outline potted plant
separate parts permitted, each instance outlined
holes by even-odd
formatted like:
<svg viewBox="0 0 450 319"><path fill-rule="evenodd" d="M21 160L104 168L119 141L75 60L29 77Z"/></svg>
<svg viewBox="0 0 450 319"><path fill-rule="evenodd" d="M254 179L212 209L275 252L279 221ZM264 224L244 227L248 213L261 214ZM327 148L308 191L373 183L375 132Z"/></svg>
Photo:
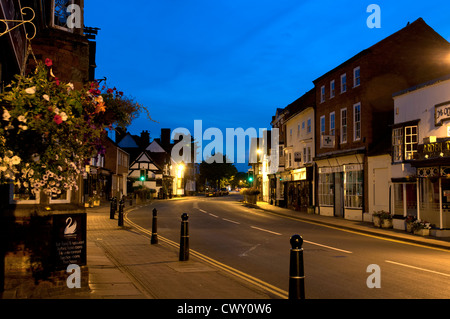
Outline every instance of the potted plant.
<svg viewBox="0 0 450 319"><path fill-rule="evenodd" d="M406 231L409 233L412 233L413 231L413 223L417 220L415 216L409 215L408 215L405 220L406 227Z"/></svg>
<svg viewBox="0 0 450 319"><path fill-rule="evenodd" d="M390 213L383 210L379 211L377 211L373 213L373 219L374 225L375 227L388 228L392 228L393 225L392 220L392 216Z"/></svg>
<svg viewBox="0 0 450 319"><path fill-rule="evenodd" d="M414 234L424 236L429 236L430 232L430 229L434 226L430 223L425 221L415 220L417 221L414 221L412 226L413 232Z"/></svg>
<svg viewBox="0 0 450 319"><path fill-rule="evenodd" d="M244 202L248 203L246 204L251 204L256 205L257 199L257 195L261 194L260 193L260 191L258 189L254 188L248 188L241 191L241 192L244 196Z"/></svg>

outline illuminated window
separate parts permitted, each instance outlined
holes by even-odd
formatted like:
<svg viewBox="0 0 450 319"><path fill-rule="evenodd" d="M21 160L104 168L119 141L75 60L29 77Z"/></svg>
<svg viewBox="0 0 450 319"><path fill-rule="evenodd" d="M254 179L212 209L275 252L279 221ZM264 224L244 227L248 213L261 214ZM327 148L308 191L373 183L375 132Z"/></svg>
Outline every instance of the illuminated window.
<svg viewBox="0 0 450 319"><path fill-rule="evenodd" d="M414 154L417 152L418 138L417 130L417 126L409 126L405 127L405 160L409 160L414 158Z"/></svg>

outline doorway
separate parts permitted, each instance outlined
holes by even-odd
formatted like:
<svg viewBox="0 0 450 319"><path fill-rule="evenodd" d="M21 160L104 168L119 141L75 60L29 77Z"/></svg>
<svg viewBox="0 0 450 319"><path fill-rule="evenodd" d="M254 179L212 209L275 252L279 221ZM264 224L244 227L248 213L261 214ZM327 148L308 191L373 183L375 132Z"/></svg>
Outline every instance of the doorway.
<svg viewBox="0 0 450 319"><path fill-rule="evenodd" d="M334 178L335 182L334 189L335 187L334 196L335 196L334 201L334 216L337 217L344 217L344 203L343 176L343 172L336 172Z"/></svg>

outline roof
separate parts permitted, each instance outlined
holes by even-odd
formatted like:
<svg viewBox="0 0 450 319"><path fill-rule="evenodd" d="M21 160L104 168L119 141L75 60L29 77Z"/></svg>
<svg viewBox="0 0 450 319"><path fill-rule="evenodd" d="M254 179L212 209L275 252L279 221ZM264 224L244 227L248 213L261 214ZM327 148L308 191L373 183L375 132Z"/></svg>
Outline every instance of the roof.
<svg viewBox="0 0 450 319"><path fill-rule="evenodd" d="M299 98L284 108L287 117L285 119L287 120L297 114L301 112L310 107L315 107L316 98L315 93L315 87L307 92Z"/></svg>
<svg viewBox="0 0 450 319"><path fill-rule="evenodd" d="M437 84L440 82L444 82L445 81L450 80L450 74L447 74L447 75L419 84L401 91L397 92L393 94L393 98L412 92L423 88Z"/></svg>
<svg viewBox="0 0 450 319"><path fill-rule="evenodd" d="M434 38L440 41L448 43L447 41L428 25L422 18L418 18L417 20L412 23L408 23L405 27L396 32L357 54L336 67L319 77L312 82L315 84L324 78L334 73L338 70L355 61L366 55L371 53L380 47L391 42L391 43L395 43L395 40L401 36L405 33L409 33L416 34L420 29L424 31L429 31L426 35L428 37L434 36ZM450 42L449 47L450 49Z"/></svg>

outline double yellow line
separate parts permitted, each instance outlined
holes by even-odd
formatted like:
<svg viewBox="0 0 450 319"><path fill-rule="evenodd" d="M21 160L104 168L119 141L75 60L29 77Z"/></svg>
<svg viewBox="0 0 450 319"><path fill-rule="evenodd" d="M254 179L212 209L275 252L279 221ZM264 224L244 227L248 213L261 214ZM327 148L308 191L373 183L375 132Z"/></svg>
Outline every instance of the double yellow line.
<svg viewBox="0 0 450 319"><path fill-rule="evenodd" d="M189 251L190 255L195 257L217 268L226 272L262 289L280 298L284 299L288 299L288 292L270 284L248 274L231 267L207 256L200 253L194 250L190 249ZM128 211L124 215L124 219L127 223L141 232L146 234L151 237L152 232L146 229L131 221L128 217ZM179 244L162 236L158 235L158 240L164 243L177 249L179 249Z"/></svg>

